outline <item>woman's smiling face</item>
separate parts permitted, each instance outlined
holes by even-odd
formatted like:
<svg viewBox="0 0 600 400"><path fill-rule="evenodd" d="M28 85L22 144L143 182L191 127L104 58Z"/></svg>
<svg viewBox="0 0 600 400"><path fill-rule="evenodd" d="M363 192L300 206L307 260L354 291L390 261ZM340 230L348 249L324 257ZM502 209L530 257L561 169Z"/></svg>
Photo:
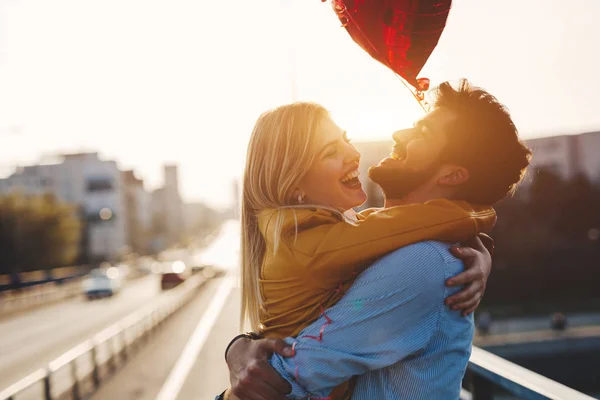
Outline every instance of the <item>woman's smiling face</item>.
<svg viewBox="0 0 600 400"><path fill-rule="evenodd" d="M299 188L304 197L303 203L326 206L343 211L359 206L365 202L367 197L358 178L358 171L360 155L356 149L350 142L345 132L328 117L321 119L318 129L316 149L317 153L314 160L309 169L299 184Z"/></svg>

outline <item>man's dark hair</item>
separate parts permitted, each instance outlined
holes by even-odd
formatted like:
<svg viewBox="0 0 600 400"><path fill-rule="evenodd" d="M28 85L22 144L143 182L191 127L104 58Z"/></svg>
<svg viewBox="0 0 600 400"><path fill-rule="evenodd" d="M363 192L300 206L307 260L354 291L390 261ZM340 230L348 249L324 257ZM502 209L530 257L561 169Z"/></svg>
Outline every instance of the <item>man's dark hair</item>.
<svg viewBox="0 0 600 400"><path fill-rule="evenodd" d="M442 161L459 165L469 170L470 178L460 189L457 198L477 204L493 204L502 199L505 195L514 193L517 185L522 178L531 158L531 152L519 138L518 133L507 108L492 95L481 88L472 86L468 80L462 79L455 90L447 81L433 91L435 98L433 108L445 107L455 113L457 118L449 124L447 133L448 143Z"/></svg>

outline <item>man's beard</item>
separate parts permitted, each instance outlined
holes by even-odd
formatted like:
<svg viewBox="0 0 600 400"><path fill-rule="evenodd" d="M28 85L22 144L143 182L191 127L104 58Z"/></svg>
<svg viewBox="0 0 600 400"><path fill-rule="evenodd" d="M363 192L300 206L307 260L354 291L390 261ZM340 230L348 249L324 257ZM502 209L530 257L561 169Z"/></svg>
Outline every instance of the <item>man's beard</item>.
<svg viewBox="0 0 600 400"><path fill-rule="evenodd" d="M368 170L369 178L375 183L380 186L386 199L402 199L414 191L420 186L429 180L439 169L440 163L435 162L424 170L418 171L402 168L387 168L380 166L373 166Z"/></svg>

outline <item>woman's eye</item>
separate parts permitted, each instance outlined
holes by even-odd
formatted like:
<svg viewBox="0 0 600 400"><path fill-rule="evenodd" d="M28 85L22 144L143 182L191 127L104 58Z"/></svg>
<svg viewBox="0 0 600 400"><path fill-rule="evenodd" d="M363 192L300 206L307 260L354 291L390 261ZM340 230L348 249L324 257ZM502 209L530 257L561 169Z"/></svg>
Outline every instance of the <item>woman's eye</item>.
<svg viewBox="0 0 600 400"><path fill-rule="evenodd" d="M336 156L335 155L337 154L338 150L337 148L333 148L333 149L329 151L326 155L326 157Z"/></svg>

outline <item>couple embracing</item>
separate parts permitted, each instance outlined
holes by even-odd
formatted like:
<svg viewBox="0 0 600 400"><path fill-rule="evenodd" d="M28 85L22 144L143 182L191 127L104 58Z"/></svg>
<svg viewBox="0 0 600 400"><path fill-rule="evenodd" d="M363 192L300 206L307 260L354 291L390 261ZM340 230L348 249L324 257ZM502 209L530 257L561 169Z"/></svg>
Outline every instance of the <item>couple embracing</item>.
<svg viewBox="0 0 600 400"><path fill-rule="evenodd" d="M242 201L242 319L250 321L252 332L235 337L225 351L232 387L216 398L249 400L282 399L457 399L470 354L474 330L473 312L481 300L491 268L492 240L487 235L497 219L492 205L514 191L529 162L532 153L524 146L507 109L492 95L463 79L456 88L445 82L435 89L432 110L409 129L395 132L390 156L368 170L370 179L381 187L385 197L385 208L351 212L366 201L358 176L360 155L343 130L337 126L323 107L310 103L293 103L261 114L253 130L248 149Z"/></svg>

